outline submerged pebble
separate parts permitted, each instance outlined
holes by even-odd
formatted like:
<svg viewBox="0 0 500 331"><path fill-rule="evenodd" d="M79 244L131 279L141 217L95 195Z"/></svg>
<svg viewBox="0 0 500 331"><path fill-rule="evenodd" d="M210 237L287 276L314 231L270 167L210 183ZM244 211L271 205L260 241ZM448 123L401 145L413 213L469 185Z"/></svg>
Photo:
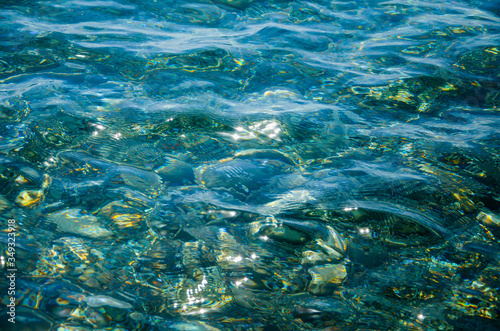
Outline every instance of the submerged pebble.
<svg viewBox="0 0 500 331"><path fill-rule="evenodd" d="M74 208L75 209L68 209L47 215L47 219L52 222L58 225L58 231L80 235L91 238L108 238L114 235L112 232L101 226L97 217L89 214L82 214L82 210Z"/></svg>
<svg viewBox="0 0 500 331"><path fill-rule="evenodd" d="M345 266L341 264L336 265L326 265L309 268L309 272L312 278L312 279L308 287L308 291L313 294L320 295L325 295L330 294L343 282L347 275L347 272Z"/></svg>
<svg viewBox="0 0 500 331"><path fill-rule="evenodd" d="M494 227L500 227L500 216L497 215L491 212L485 213L487 212L479 212L477 216L477 219L481 221L483 224L488 225Z"/></svg>
<svg viewBox="0 0 500 331"><path fill-rule="evenodd" d="M166 157L163 165L154 170L162 179L165 184L170 185L184 185L193 184L195 179L193 168L187 163L170 157Z"/></svg>
<svg viewBox="0 0 500 331"><path fill-rule="evenodd" d="M264 161L257 161L253 162L249 160L234 159L208 168L201 174L202 181L207 188L223 188L240 195L247 196L252 192L258 190L267 185L274 176L286 173L288 169L279 165L268 164Z"/></svg>
<svg viewBox="0 0 500 331"><path fill-rule="evenodd" d="M218 189L225 189L239 196L245 197L258 190L262 189L271 182L271 178L288 173L292 171L291 162L287 157L280 153L275 151L252 151L247 153L238 155L236 158L216 164L201 171L201 181L207 188Z"/></svg>
<svg viewBox="0 0 500 331"><path fill-rule="evenodd" d="M131 309L132 305L128 303L108 296L102 295L97 295L93 296L89 296L86 298L86 302L89 307L97 307L106 306L118 308L123 309Z"/></svg>
<svg viewBox="0 0 500 331"><path fill-rule="evenodd" d="M62 162L62 168L67 172L69 177L87 175L83 177L93 177L103 181L103 184L113 186L122 186L124 185L132 187L144 192L155 191L159 189L162 182L160 176L154 172L130 166L116 164L101 160L89 154L75 151L59 153L58 157Z"/></svg>
<svg viewBox="0 0 500 331"><path fill-rule="evenodd" d="M305 233L300 232L296 230L285 225L280 225L276 226L271 226L265 227L262 231L261 229L261 234L267 236L268 238L282 242L285 242L293 244L304 244L310 240L309 236Z"/></svg>
<svg viewBox="0 0 500 331"><path fill-rule="evenodd" d="M16 199L16 203L21 206L30 208L34 207L42 202L45 196L46 191L50 186L52 182L51 177L45 174L43 180L40 190L27 190L20 192Z"/></svg>

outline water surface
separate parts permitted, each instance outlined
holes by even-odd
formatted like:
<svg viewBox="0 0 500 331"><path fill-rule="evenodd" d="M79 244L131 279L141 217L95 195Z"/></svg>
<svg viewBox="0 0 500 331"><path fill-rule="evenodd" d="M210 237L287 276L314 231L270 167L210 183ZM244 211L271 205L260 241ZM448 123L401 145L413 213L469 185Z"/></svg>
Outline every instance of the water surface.
<svg viewBox="0 0 500 331"><path fill-rule="evenodd" d="M0 8L0 191L2 266L1 329L52 330L493 330L499 329L500 195L500 6L494 1L293 1L229 0L169 1L165 0L53 1L1 1ZM9 219L16 222L16 325L7 320Z"/></svg>

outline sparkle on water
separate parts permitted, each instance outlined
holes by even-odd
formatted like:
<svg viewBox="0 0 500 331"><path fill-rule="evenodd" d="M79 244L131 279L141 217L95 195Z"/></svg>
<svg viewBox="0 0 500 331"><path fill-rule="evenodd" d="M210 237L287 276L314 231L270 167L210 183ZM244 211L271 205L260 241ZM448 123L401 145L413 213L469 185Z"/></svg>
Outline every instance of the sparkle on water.
<svg viewBox="0 0 500 331"><path fill-rule="evenodd" d="M19 1L0 1L0 208L1 330L500 330L500 116L500 4L487 0L423 1L398 0L326 1L203 0ZM15 294L9 292L8 269L16 268ZM11 298L15 300L16 325L8 321ZM15 252L9 249L9 232L15 229Z"/></svg>

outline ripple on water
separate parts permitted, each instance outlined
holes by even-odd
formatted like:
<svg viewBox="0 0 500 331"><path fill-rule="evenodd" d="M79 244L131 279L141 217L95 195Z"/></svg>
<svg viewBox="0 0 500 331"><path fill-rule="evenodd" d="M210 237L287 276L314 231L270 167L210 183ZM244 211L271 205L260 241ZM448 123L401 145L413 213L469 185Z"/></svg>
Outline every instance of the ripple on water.
<svg viewBox="0 0 500 331"><path fill-rule="evenodd" d="M198 0L185 2L167 0L54 2L2 1L0 23L0 161L0 269L8 270L12 218L16 224L16 324L32 329L208 330L453 329L496 329L500 317L498 303L500 249L499 102L498 4L477 0L439 2ZM5 292L0 300L4 305L10 301Z"/></svg>

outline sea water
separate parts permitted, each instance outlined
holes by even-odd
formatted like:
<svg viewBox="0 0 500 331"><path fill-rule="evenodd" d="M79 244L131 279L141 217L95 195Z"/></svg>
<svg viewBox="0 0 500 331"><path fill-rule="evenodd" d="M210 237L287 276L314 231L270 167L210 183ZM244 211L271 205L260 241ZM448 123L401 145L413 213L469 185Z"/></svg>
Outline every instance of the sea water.
<svg viewBox="0 0 500 331"><path fill-rule="evenodd" d="M500 250L500 5L495 1L389 1L139 0L0 1L0 204L1 330L499 330Z"/></svg>

